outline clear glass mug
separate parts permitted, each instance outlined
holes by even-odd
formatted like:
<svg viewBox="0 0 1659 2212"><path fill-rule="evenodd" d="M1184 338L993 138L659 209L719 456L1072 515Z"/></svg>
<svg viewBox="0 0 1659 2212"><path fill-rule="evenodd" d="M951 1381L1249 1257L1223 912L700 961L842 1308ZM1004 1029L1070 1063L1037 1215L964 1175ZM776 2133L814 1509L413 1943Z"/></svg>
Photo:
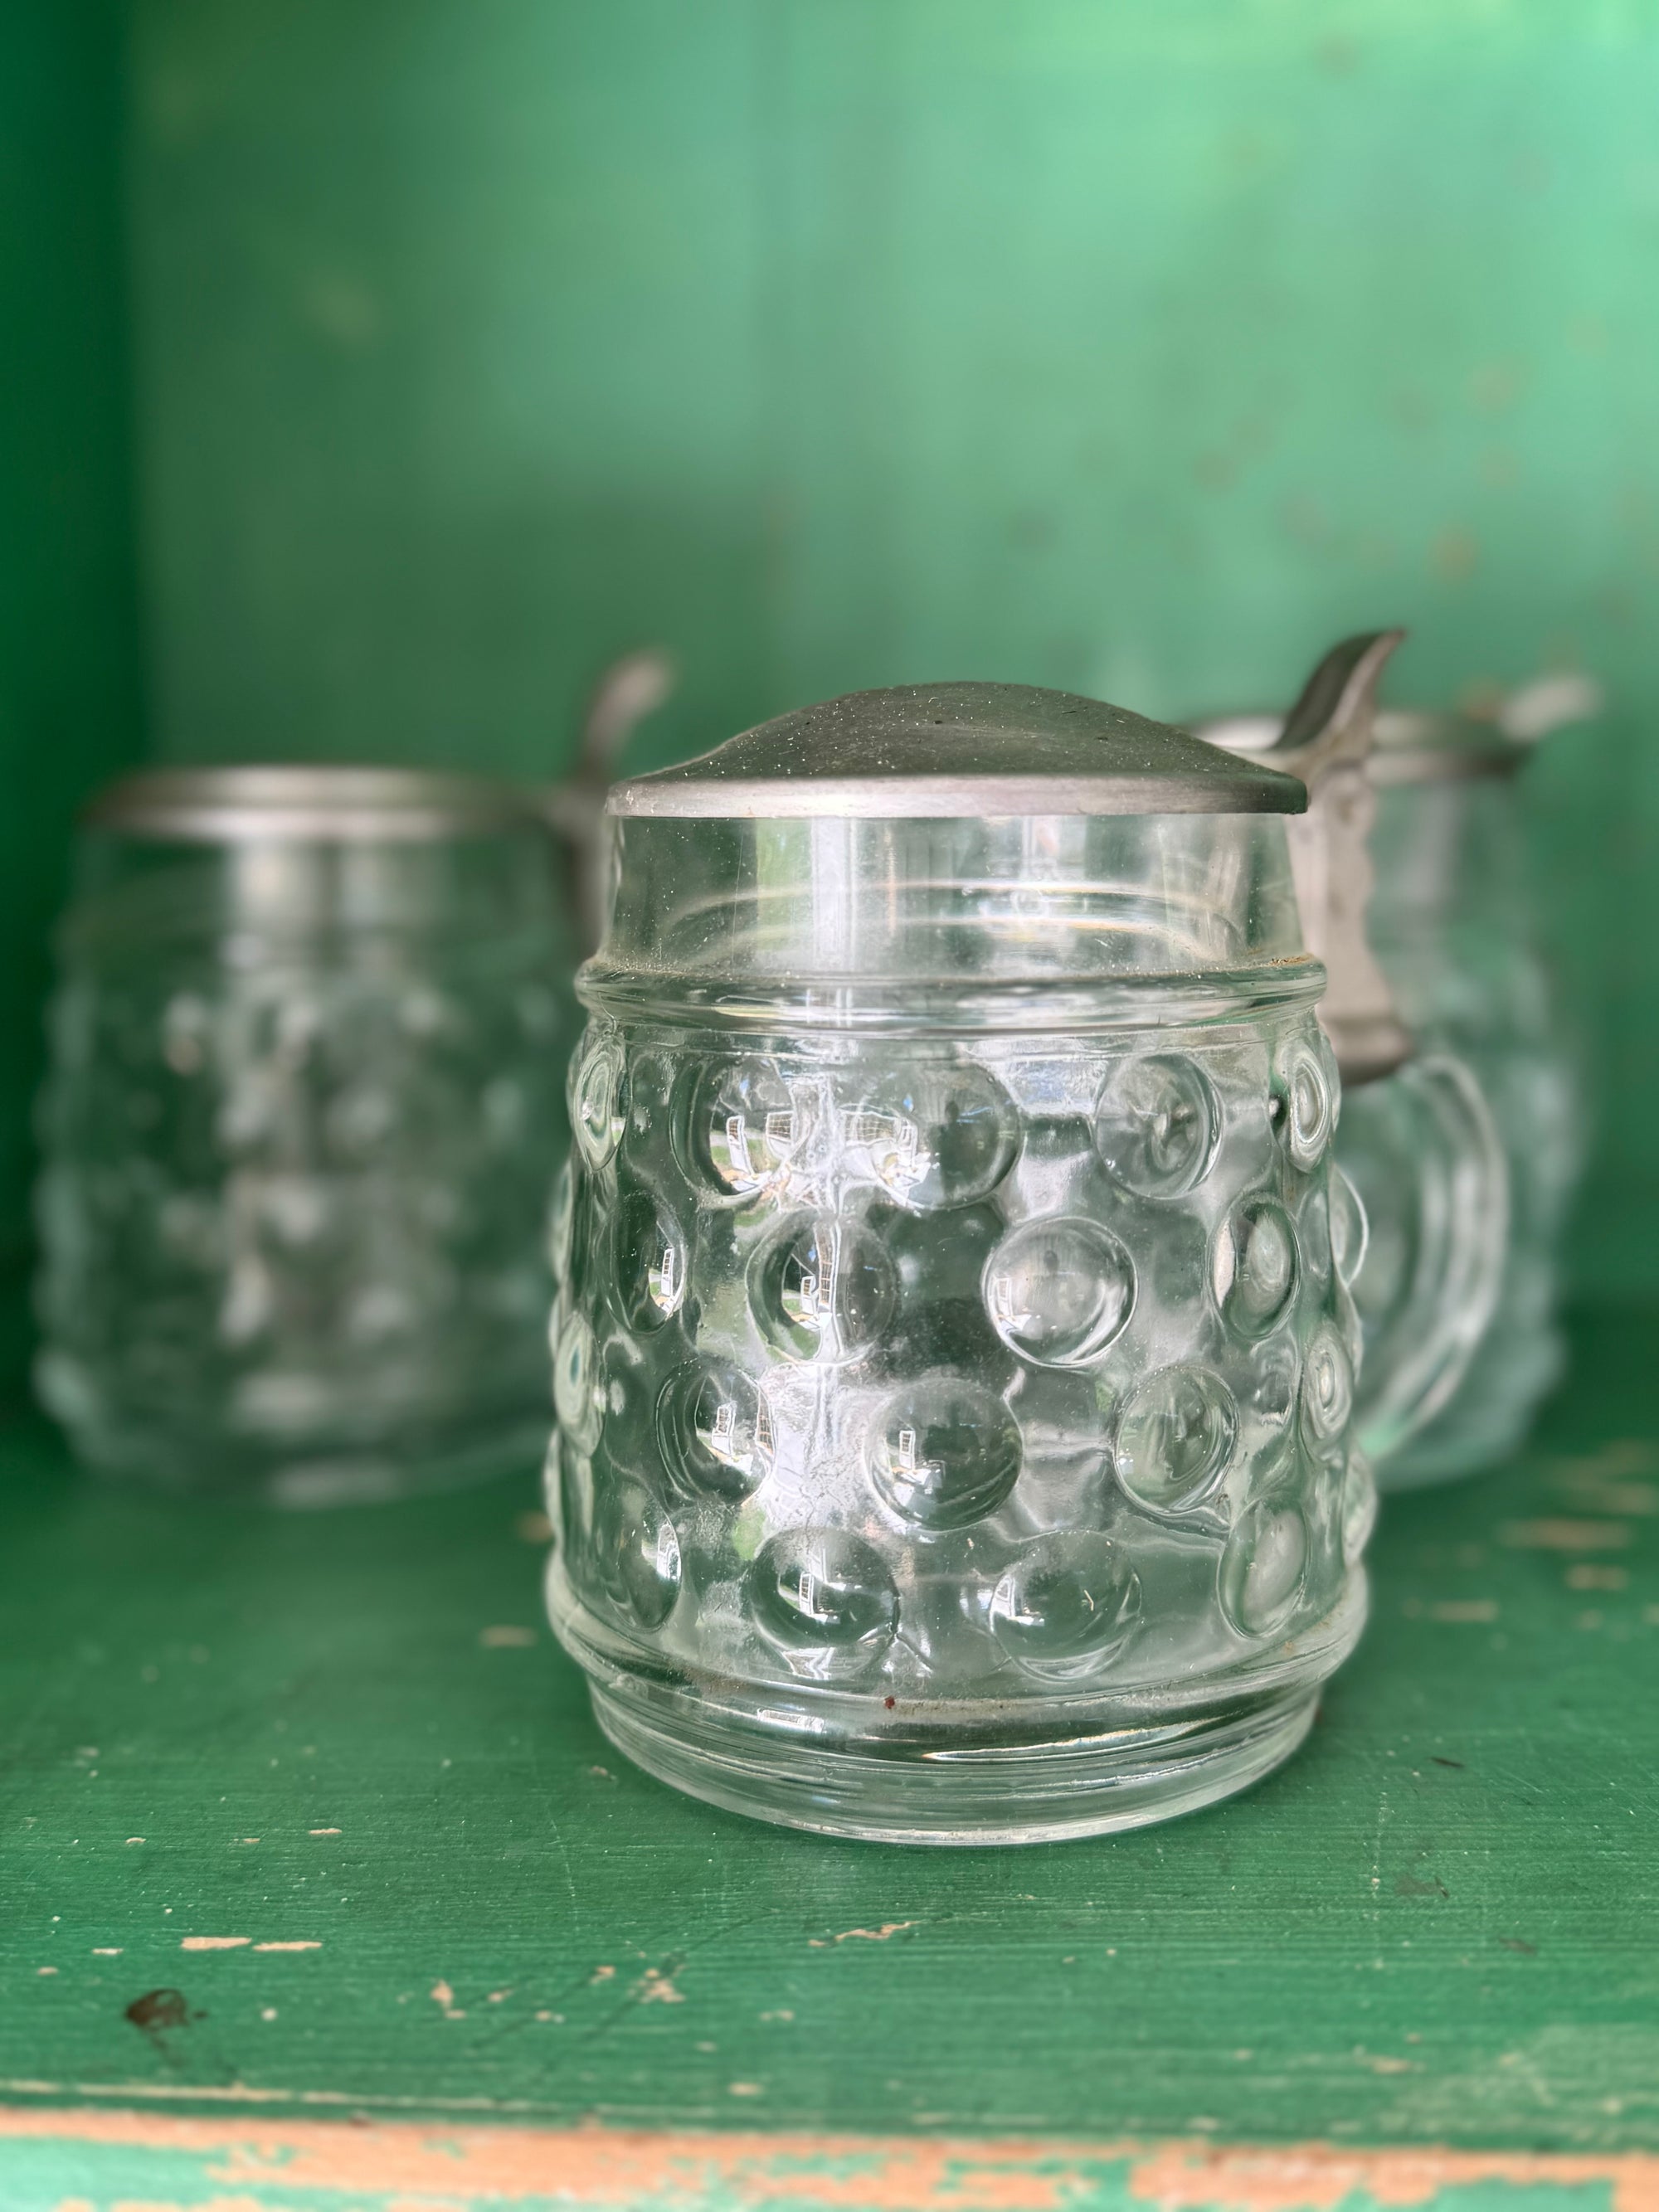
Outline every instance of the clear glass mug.
<svg viewBox="0 0 1659 2212"><path fill-rule="evenodd" d="M1393 709L1380 713L1370 773L1378 792L1373 842L1379 872L1371 931L1404 1017L1426 1054L1455 1060L1469 1072L1492 1116L1507 1163L1510 1235L1499 1290L1464 1375L1387 1465L1391 1486L1448 1480L1504 1459L1522 1444L1542 1399L1559 1378L1565 1354L1557 1317L1560 1238L1583 1162L1583 1100L1573 1031L1540 945L1534 878L1527 861L1517 779L1537 742L1555 727L1595 713L1600 696L1583 678L1542 679L1502 701L1492 720ZM1394 1222L1386 1175L1370 1178L1374 1252L1358 1289L1368 1333L1397 1327L1416 1253L1409 1221L1385 1244ZM1385 1162L1392 1132L1376 1132L1369 1156Z"/></svg>
<svg viewBox="0 0 1659 2212"><path fill-rule="evenodd" d="M1094 702L1006 686L947 685L860 696L766 726L689 767L618 787L611 922L579 985L591 1017L572 1072L573 1162L556 1211L550 1615L615 1742L653 1774L720 1804L810 1829L916 1842L1012 1842L1097 1832L1169 1816L1242 1787L1293 1751L1362 1623L1373 1481L1351 1434L1361 1222L1331 1162L1339 1078L1315 1012L1325 971L1304 949L1284 821L1305 802L1301 784ZM1371 669L1334 719L1364 720Z"/></svg>
<svg viewBox="0 0 1659 2212"><path fill-rule="evenodd" d="M1572 1039L1540 951L1516 797L1518 771L1549 730L1595 711L1599 695L1581 678L1548 678L1513 694L1488 718L1382 709L1368 769L1376 797L1370 839L1376 875L1367 929L1418 1054L1396 1077L1351 1096L1338 1152L1369 1218L1368 1252L1354 1286L1368 1349L1359 1393L1361 1429L1385 1489L1451 1479L1503 1460L1522 1443L1538 1405L1559 1376L1564 1354L1555 1316L1559 1236L1581 1162L1583 1118ZM1200 726L1213 741L1255 754L1278 739L1279 717L1239 716ZM1462 1322L1455 1336L1425 1329L1425 1285L1431 1280ZM1425 1359L1438 1370L1423 1388Z"/></svg>
<svg viewBox="0 0 1659 2212"><path fill-rule="evenodd" d="M160 1486L311 1504L356 1501L487 1474L541 1449L548 1406L546 1212L568 1138L561 1074L574 1025L566 881L532 799L484 781L404 771L299 768L156 772L112 787L90 810L60 942L49 1079L42 1098L39 1392L89 1464Z"/></svg>

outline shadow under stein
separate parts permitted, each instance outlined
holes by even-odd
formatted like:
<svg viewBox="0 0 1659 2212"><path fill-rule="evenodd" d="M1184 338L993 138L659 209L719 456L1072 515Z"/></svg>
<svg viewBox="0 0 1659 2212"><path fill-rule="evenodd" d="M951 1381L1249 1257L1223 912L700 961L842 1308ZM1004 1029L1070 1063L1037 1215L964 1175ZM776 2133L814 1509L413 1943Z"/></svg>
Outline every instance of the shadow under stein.
<svg viewBox="0 0 1659 2212"><path fill-rule="evenodd" d="M1247 760L1099 702L1024 687L958 683L854 695L763 725L696 761L612 790L613 894L601 948L577 981L591 1016L572 1073L573 1163L555 1215L556 1437L548 1461L552 1624L588 1675L600 1725L640 1765L692 1794L770 1820L855 1837L942 1844L1055 1839L1164 1819L1241 1789L1291 1754L1363 1623L1374 1484L1352 1421L1364 1216L1334 1165L1338 1060L1316 1017L1327 956L1334 1030L1356 1073L1381 1078L1409 1048L1363 942L1364 755L1387 636L1352 641L1321 665L1273 760ZM1428 1280L1410 1389L1430 1391L1462 1344L1462 1292Z"/></svg>

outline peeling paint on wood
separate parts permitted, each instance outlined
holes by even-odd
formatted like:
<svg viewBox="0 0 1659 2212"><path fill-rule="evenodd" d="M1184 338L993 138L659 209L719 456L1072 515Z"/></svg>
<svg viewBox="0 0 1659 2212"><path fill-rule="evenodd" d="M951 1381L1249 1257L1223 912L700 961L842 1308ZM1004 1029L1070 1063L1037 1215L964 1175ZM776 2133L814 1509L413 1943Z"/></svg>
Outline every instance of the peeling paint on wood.
<svg viewBox="0 0 1659 2212"><path fill-rule="evenodd" d="M660 2205L681 2212L1418 2212L1455 2201L1462 2212L1516 2212L1567 2198L1610 2212L1659 2212L1659 2158L1486 2155L1443 2150L1349 2152L1319 2144L1221 2151L1203 2144L1085 2144L1026 2140L918 2139L837 2135L512 2130L291 2123L252 2125L118 2113L0 2112L0 2151L9 2178L8 2212L28 2212L48 2198L17 2193L38 2174L75 2192L55 2199L58 2212L99 2212L142 2202L145 2212L336 2212L343 2198L356 2212L625 2212Z"/></svg>

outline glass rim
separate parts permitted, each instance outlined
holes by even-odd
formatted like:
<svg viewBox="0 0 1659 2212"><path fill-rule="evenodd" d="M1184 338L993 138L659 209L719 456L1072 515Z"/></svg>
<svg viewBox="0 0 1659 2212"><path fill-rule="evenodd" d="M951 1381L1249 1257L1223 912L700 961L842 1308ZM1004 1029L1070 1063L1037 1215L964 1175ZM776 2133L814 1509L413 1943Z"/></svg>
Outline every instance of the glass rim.
<svg viewBox="0 0 1659 2212"><path fill-rule="evenodd" d="M80 817L82 829L159 842L186 842L431 841L550 827L538 794L501 780L456 772L364 765L264 763L147 769L123 777L96 793Z"/></svg>

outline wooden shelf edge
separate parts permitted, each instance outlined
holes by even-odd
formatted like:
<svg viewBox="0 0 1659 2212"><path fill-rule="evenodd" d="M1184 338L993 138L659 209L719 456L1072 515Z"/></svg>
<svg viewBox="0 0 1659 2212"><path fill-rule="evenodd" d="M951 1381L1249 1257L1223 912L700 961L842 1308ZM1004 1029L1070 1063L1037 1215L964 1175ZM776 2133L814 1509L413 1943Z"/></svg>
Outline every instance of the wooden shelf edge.
<svg viewBox="0 0 1659 2212"><path fill-rule="evenodd" d="M808 2208L858 2208L858 2212L1330 2212L1387 2208L1479 2207L1498 2212L1539 2191L1589 2191L1612 2212L1659 2212L1659 2154L1486 2153L1432 2147L1361 2148L1321 2143L1228 2147L1202 2141L1091 2143L1036 2138L909 2137L820 2132L650 2131L376 2121L266 2120L240 2112L210 2118L121 2109L13 2107L0 2109L0 2155L11 2190L26 2189L30 2172L70 2191L77 2212L99 2212L138 2196L149 2212L210 2203L293 2212L349 2201L356 2212L394 2212L414 2203L459 2212L514 2206L523 2212L627 2212L658 2205L682 2212L808 2212Z"/></svg>

